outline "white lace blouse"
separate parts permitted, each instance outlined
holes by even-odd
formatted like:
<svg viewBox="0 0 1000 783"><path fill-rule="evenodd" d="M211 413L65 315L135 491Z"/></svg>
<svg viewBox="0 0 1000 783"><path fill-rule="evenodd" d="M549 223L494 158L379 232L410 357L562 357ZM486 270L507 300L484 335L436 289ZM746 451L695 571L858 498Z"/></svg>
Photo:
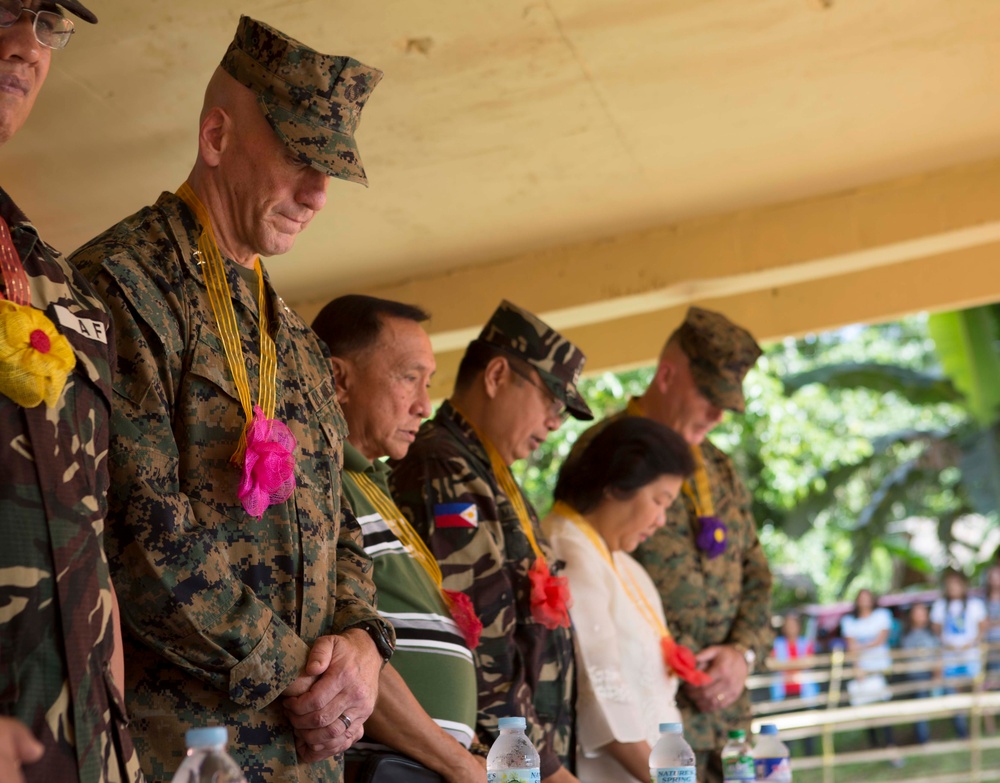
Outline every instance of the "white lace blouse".
<svg viewBox="0 0 1000 783"><path fill-rule="evenodd" d="M614 740L625 743L646 740L652 748L659 736L658 725L662 722L682 721L675 702L678 680L663 663L658 631L650 626L625 592L614 570L583 532L572 521L551 513L542 524L557 558L565 562L573 601L570 612L575 631L578 679L577 722L578 745L577 773L582 783L617 783L636 780L602 748ZM649 575L630 555L620 551L612 554L617 570L629 574L663 621L662 602Z"/></svg>

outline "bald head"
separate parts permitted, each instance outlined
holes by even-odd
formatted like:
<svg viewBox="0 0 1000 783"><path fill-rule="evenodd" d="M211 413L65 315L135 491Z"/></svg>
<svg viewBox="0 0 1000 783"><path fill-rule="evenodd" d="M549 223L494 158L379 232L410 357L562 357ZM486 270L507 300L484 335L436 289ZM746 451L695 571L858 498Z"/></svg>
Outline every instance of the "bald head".
<svg viewBox="0 0 1000 783"><path fill-rule="evenodd" d="M281 255L291 249L297 236L325 203L328 175L302 163L270 126L254 93L219 66L213 74L207 87L200 117L197 158L188 181L209 212L220 249L225 256L246 267L253 267L256 257Z"/></svg>
<svg viewBox="0 0 1000 783"><path fill-rule="evenodd" d="M267 126L254 93L231 76L221 66L216 68L207 86L198 123L203 126L207 118L215 111L222 112L239 128L245 121L254 124L255 118Z"/></svg>

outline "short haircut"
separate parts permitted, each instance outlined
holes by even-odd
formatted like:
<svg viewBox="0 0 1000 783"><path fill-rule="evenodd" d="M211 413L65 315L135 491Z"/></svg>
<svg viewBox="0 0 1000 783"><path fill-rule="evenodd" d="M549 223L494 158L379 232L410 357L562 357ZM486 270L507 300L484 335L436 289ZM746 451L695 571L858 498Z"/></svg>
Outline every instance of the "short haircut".
<svg viewBox="0 0 1000 783"><path fill-rule="evenodd" d="M464 391L468 389L479 374L484 371L492 359L498 356L503 356L509 360L511 359L510 355L494 344L476 339L469 344L457 370L455 385L455 391Z"/></svg>
<svg viewBox="0 0 1000 783"><path fill-rule="evenodd" d="M357 294L340 296L328 303L313 320L312 329L328 346L333 356L346 357L371 347L377 342L386 317L400 318L419 323L429 320L429 314L418 306Z"/></svg>
<svg viewBox="0 0 1000 783"><path fill-rule="evenodd" d="M674 430L651 419L635 416L628 416L609 424L593 437L579 456L566 461L562 467L554 493L555 499L566 503L582 514L588 513L597 507L608 492L619 499L628 499L640 489L665 475L687 477L694 471L694 463L689 444Z"/></svg>

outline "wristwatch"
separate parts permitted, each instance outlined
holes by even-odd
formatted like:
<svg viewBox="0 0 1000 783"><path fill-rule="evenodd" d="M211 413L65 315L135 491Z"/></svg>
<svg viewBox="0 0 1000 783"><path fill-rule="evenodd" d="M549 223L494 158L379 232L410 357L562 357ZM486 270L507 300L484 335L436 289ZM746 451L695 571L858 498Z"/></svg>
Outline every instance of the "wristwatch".
<svg viewBox="0 0 1000 783"><path fill-rule="evenodd" d="M749 675L753 673L757 659L756 652L752 649L738 643L734 643L730 645L739 652L743 657L747 666L747 674Z"/></svg>
<svg viewBox="0 0 1000 783"><path fill-rule="evenodd" d="M371 637L382 660L382 668L388 663L394 651L394 643L384 623L373 619L362 621L349 627L364 630Z"/></svg>

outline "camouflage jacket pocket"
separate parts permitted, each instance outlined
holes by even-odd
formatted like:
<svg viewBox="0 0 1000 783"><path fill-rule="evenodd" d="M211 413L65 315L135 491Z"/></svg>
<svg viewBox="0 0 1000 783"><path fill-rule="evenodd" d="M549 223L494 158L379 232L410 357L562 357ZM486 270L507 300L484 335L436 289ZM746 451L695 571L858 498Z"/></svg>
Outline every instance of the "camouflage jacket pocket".
<svg viewBox="0 0 1000 783"><path fill-rule="evenodd" d="M193 342L188 367L189 373L207 381L239 405L239 395L232 374L228 365L224 348L220 339L206 323L199 328L196 340ZM255 373L250 372L252 389L256 389L257 381ZM243 362L248 362L246 357Z"/></svg>

